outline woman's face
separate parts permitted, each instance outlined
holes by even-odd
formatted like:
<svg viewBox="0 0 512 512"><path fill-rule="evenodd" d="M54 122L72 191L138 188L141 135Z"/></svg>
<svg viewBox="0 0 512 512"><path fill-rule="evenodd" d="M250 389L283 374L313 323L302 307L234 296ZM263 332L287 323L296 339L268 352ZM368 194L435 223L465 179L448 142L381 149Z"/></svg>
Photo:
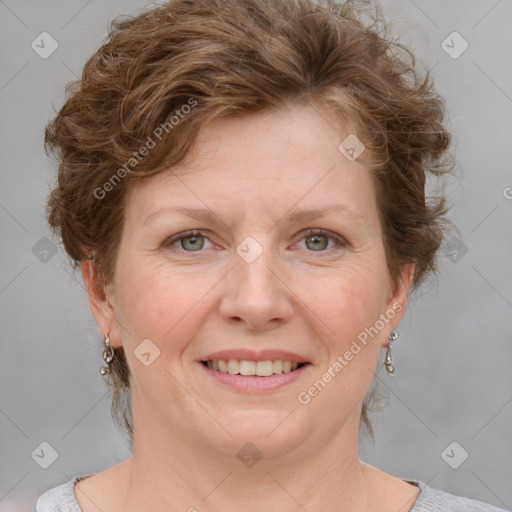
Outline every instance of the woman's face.
<svg viewBox="0 0 512 512"><path fill-rule="evenodd" d="M135 432L153 432L232 456L249 441L268 456L283 454L295 448L310 449L336 435L343 428L358 428L362 403L374 377L380 350L402 315L411 275L404 273L402 284L394 290L388 274L372 178L360 158L353 161L337 148L351 131L339 132L337 119L319 106L292 106L282 110L216 120L202 131L198 142L184 164L136 184L127 199L124 225L113 282L107 287L110 301L92 307L103 334L110 330L111 344L124 346L131 374ZM288 372L289 361L306 364ZM236 375L237 371L265 374L260 376ZM228 364L228 374L216 369ZM308 217L304 212L314 210L318 214ZM195 209L197 214L187 215L186 209ZM309 233L309 229L322 230L321 234ZM212 359L211 369L203 363Z"/></svg>

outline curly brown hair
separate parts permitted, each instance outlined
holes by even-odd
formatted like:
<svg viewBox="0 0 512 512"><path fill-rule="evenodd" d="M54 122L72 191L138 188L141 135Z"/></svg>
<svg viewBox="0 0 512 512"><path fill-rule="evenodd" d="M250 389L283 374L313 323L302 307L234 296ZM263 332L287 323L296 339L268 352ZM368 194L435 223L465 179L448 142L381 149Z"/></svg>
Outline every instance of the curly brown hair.
<svg viewBox="0 0 512 512"><path fill-rule="evenodd" d="M283 107L283 103L317 102L353 125L369 156L368 165L375 178L378 205L389 272L395 285L405 264L414 263L413 291L436 269L436 256L446 228L446 202L443 195L425 199L426 174L440 175L454 168L445 162L451 138L443 125L446 105L435 91L428 72L418 72L412 51L389 36L388 26L352 1L344 2L313 0L174 0L131 18L119 18L112 23L107 40L86 63L81 79L68 86L68 99L44 133L47 152L56 154L59 162L58 181L48 198L47 213L50 226L59 234L76 271L84 259L91 259L105 284L111 281L123 224L124 204L130 184L180 163L189 152L201 127L215 118ZM125 426L133 444L129 370L122 348L116 348L111 384L113 388L112 410L114 418ZM373 439L373 430L367 414L371 396L366 397L360 417Z"/></svg>

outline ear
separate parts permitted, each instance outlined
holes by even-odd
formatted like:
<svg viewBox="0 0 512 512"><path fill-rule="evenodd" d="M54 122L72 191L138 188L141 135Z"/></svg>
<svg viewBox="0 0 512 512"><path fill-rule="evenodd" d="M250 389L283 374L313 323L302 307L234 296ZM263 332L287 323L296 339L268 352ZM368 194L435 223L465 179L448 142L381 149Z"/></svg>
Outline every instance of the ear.
<svg viewBox="0 0 512 512"><path fill-rule="evenodd" d="M114 347L122 346L118 325L115 318L115 309L109 297L114 294L109 293L109 286L105 284L92 259L81 260L81 270L82 276L88 295L90 307L98 327L104 338L108 332L110 340L110 344Z"/></svg>
<svg viewBox="0 0 512 512"><path fill-rule="evenodd" d="M409 291L411 287L415 270L415 265L412 263L404 266L397 284L391 292L386 305L385 313L390 319L386 333L386 340L389 335L399 324L405 312L407 304ZM395 313L391 316L393 311Z"/></svg>

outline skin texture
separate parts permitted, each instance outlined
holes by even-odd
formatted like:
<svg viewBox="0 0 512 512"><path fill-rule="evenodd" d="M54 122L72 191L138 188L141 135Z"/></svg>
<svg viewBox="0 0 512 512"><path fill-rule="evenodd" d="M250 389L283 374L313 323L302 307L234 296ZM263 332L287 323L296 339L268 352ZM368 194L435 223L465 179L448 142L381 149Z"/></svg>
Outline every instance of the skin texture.
<svg viewBox="0 0 512 512"><path fill-rule="evenodd" d="M405 267L399 287L393 288L388 274L372 176L361 160L349 161L337 147L350 132L346 126L340 133L339 120L319 106L291 104L280 110L215 120L205 128L185 163L134 185L128 197L124 229L114 275L103 294L94 292L97 277L90 262L83 261L82 270L93 313L101 333L110 332L111 345L124 346L132 376L132 397L135 433L133 458L78 483L74 490L83 510L189 510L298 510L298 503L308 510L409 511L419 488L358 461L358 440L361 406L374 377L380 352L404 312L414 267ZM312 364L299 380L280 389L264 393L239 392L216 382L197 362L209 353L230 348L279 349L298 353ZM395 305L394 316L306 406L297 401L298 393L308 389L349 347L363 330L373 325ZM286 217L299 211L323 208L331 204L343 205L345 210L321 218L291 223ZM212 210L215 221L196 220L168 210L146 219L155 211L176 206ZM147 338L159 348L160 356L148 367L141 363L133 352ZM249 264L235 250L247 236L253 236L264 252ZM249 441L263 453L263 458L249 469L235 455ZM197 228L206 237L165 243L173 235ZM309 227L331 232L314 244Z"/></svg>

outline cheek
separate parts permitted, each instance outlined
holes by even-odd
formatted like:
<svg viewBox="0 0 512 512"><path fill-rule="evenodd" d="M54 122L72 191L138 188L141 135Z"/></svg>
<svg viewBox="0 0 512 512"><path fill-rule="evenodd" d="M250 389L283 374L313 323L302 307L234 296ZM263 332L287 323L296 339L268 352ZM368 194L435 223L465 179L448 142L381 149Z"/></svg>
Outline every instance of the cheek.
<svg viewBox="0 0 512 512"><path fill-rule="evenodd" d="M194 267L171 268L168 264L150 263L142 258L123 258L118 261L118 278L116 284L116 315L124 328L123 343L131 354L142 340L149 339L168 355L168 362L176 358L210 320L223 296L218 296L215 288L220 285L223 272L200 272ZM374 324L382 310L386 286L385 266L374 250L363 254L355 255L345 265L334 268L311 269L306 272L296 270L289 288L296 294L294 317L287 320L293 324L306 324L312 334L312 340L323 354L324 362L344 353L353 340L366 328ZM359 360L366 358L361 352ZM295 301L291 295L288 300Z"/></svg>
<svg viewBox="0 0 512 512"><path fill-rule="evenodd" d="M315 407L322 407L330 403L337 403L340 407L340 412L353 409L364 398L372 382L379 357L382 339L381 331L372 330L383 311L387 288L385 266L380 265L377 260L373 260L373 264L347 267L324 281L322 288L325 293L318 290L310 295L310 307L321 320L316 322L322 342L319 347L325 354L312 382L312 397L316 393L323 395L316 403ZM318 392L325 386L325 391Z"/></svg>
<svg viewBox="0 0 512 512"><path fill-rule="evenodd" d="M381 314L386 290L386 281L368 268L362 269L353 268L340 272L336 279L331 279L324 282L324 293L317 290L309 295L309 306L314 313L313 320L317 327L321 343L318 348L326 354L311 380L309 388L305 388L299 400L310 400L316 413L324 414L325 408L336 404L338 412L343 417L356 408L366 395L373 380L381 348L381 333L372 330L378 321Z"/></svg>
<svg viewBox="0 0 512 512"><path fill-rule="evenodd" d="M160 348L168 351L171 345L173 352L181 352L201 322L199 318L203 313L204 305L201 299L213 284L203 277L179 271L166 269L140 262L140 264L123 265L122 270L122 278L116 286L119 292L116 304L116 313L125 329L123 344L128 345L134 349L143 339L150 339Z"/></svg>
<svg viewBox="0 0 512 512"><path fill-rule="evenodd" d="M304 301L320 320L325 323L331 338L335 337L340 344L349 337L355 336L378 319L386 300L387 284L385 270L375 261L372 265L353 265L335 270L321 279L315 279L313 283L305 276L302 289L307 291L304 296Z"/></svg>

